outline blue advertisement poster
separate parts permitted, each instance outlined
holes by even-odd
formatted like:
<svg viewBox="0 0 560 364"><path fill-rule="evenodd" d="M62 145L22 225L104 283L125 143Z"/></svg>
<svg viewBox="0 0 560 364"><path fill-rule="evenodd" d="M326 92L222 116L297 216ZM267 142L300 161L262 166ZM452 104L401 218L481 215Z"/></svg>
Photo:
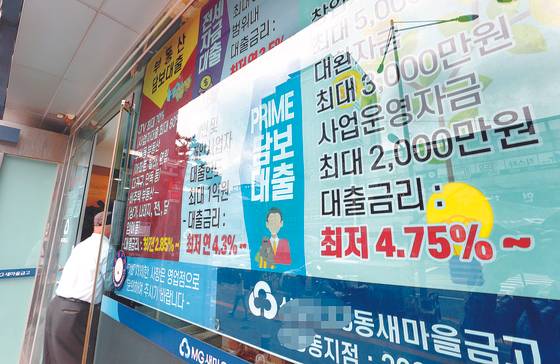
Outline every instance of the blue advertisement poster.
<svg viewBox="0 0 560 364"><path fill-rule="evenodd" d="M243 149L253 153L244 153L240 165L241 181L247 181L250 188L242 189L243 211L251 255L251 269L261 269L279 272L291 272L305 275L303 221L304 192L302 122L300 81L299 72L290 75L288 80L275 88L275 93L258 100L256 106L251 109L251 119L247 129Z"/></svg>

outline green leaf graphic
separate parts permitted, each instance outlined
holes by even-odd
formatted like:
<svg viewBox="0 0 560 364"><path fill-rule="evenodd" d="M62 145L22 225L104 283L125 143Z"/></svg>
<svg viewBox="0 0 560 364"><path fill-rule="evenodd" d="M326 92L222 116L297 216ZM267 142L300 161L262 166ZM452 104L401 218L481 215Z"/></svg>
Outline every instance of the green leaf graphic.
<svg viewBox="0 0 560 364"><path fill-rule="evenodd" d="M453 124L453 123L465 120L472 119L476 118L479 114L479 112L478 108L472 108L460 112L452 116L449 120L449 125Z"/></svg>
<svg viewBox="0 0 560 364"><path fill-rule="evenodd" d="M514 48L509 49L509 52L516 54L529 54L534 53L543 52L547 50L547 45L546 41L541 33L538 29L533 26L526 24L514 24L512 27L512 31L516 44Z"/></svg>

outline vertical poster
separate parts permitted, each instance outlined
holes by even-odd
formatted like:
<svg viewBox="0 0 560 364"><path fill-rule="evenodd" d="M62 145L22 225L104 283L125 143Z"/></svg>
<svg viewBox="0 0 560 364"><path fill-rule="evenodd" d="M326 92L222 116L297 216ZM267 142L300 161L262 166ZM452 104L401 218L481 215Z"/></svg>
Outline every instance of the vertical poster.
<svg viewBox="0 0 560 364"><path fill-rule="evenodd" d="M133 151L134 156L122 248L128 259L127 280L119 295L205 326L214 327L213 308L215 297L217 265L249 269L256 259L251 252L248 235L243 217L243 189L249 186L238 167L229 168L228 163L233 155L241 155L244 145L237 141L245 136L246 130L237 128L215 108L208 108L208 100L195 98L222 80L222 75L229 75L241 55L260 46L262 54L293 34L306 24L296 17L280 18L278 14L279 5L270 2L212 0L194 13L148 62L144 79L142 101ZM299 148L299 164L292 164L292 169L277 171L285 179L293 178L294 168L301 169L301 118L295 125L296 134L294 148ZM294 262L299 270L303 270L303 244L300 229ZM284 238L279 249L284 252L283 268L291 270L289 246ZM188 102L188 107L181 111L182 118L190 121L178 126L178 110ZM299 180L297 194L299 201L303 199L303 179ZM289 225L302 216L302 209L288 219ZM195 307L210 307L210 312L194 311ZM277 244L273 242L269 247L275 251ZM277 213L270 219L276 219L281 215ZM239 63L235 70L243 68ZM257 42L253 39L257 31Z"/></svg>
<svg viewBox="0 0 560 364"><path fill-rule="evenodd" d="M208 326L213 325L213 315L190 309L194 307L212 307L215 293L215 270L211 268L194 266L178 262L180 257L182 188L187 160L188 144L177 136L177 110L192 99L196 63L198 31L198 17L196 13L192 21L183 25L148 62L144 79L142 101L135 139L130 189L127 203L125 226L122 248L127 256L127 277L123 288L117 294L182 318Z"/></svg>
<svg viewBox="0 0 560 364"><path fill-rule="evenodd" d="M252 269L262 269L275 272L290 272L294 274L305 274L303 225L304 217L303 210L304 198L303 152L300 80L299 73L294 73L283 83L275 87L274 93L257 99L257 103L250 111L250 120L247 126L243 147L245 151L239 168L248 188L243 189L243 209L251 254Z"/></svg>

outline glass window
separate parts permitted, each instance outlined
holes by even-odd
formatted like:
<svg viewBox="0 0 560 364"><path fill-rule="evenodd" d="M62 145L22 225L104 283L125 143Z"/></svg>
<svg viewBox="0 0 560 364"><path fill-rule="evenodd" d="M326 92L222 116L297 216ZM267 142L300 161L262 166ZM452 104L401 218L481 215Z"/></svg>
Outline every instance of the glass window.
<svg viewBox="0 0 560 364"><path fill-rule="evenodd" d="M556 362L560 356L556 347L559 288L553 243L558 233L557 152L557 86L558 26L547 13L547 4L531 1L504 2L485 0L440 4L434 1L396 0L354 0L305 2L209 1L173 34L147 62L136 128L129 141L122 187L122 230L112 237L118 255L111 268L116 287L108 296L104 312L114 318L116 312L143 313L184 333L169 337L170 344L157 344L178 358L207 341L241 356L247 344L250 361L288 360L323 363L461 361L486 362ZM121 317L121 322L155 343L157 339Z"/></svg>

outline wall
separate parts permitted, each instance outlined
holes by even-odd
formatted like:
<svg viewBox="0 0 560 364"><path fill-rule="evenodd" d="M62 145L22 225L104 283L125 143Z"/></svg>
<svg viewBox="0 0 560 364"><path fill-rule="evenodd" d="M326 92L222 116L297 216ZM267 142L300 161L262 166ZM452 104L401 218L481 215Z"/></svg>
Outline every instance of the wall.
<svg viewBox="0 0 560 364"><path fill-rule="evenodd" d="M57 172L57 165L53 163L11 156L4 157L0 170L0 233L3 249L0 255L0 271L7 272L22 268L27 273L23 276L8 276L0 273L0 295L2 302L0 313L0 351L2 355L2 363L15 363L19 355L26 327L35 281L35 271L44 255L43 236L53 194Z"/></svg>
<svg viewBox="0 0 560 364"><path fill-rule="evenodd" d="M69 136L27 126L13 122L0 120L0 125L20 129L19 143L0 142L0 233L4 241L13 244L18 249L7 249L0 262L0 269L28 268L38 270L31 277L3 279L0 286L0 295L4 298L1 322L5 323L4 328L0 333L2 358L2 362L16 362L20 356L25 335L29 335L29 328L33 328L36 318L30 308L35 301L40 300L40 296L44 259L48 258L49 246L44 244L48 231L49 216L56 216L49 213L57 206L51 202L57 200L56 183L62 172L69 140Z"/></svg>
<svg viewBox="0 0 560 364"><path fill-rule="evenodd" d="M63 163L68 142L68 136L27 126L9 121L0 120L0 125L16 128L20 130L20 141L16 144L0 142L0 153L3 153L59 163Z"/></svg>

